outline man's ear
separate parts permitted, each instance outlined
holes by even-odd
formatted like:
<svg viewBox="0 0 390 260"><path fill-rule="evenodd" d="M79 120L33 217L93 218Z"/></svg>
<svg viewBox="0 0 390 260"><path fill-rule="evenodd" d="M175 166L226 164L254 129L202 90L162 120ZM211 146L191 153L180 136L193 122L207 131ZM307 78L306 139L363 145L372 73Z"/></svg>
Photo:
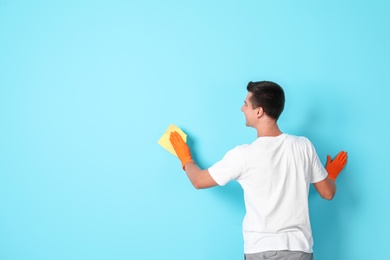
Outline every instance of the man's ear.
<svg viewBox="0 0 390 260"><path fill-rule="evenodd" d="M260 107L256 108L257 112L256 111L257 118L259 118L263 116L264 115L264 111L262 107Z"/></svg>

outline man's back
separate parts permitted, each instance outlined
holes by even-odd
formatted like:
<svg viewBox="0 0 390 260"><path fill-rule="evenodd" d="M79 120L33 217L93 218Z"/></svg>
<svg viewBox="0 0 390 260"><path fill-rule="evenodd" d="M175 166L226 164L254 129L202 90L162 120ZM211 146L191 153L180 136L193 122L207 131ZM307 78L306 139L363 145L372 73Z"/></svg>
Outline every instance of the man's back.
<svg viewBox="0 0 390 260"><path fill-rule="evenodd" d="M327 174L309 140L303 137L284 134L274 137L261 137L255 140L252 144L239 146L228 152L224 158L209 169L211 175L220 186L233 179L238 181L243 188L247 213L244 220L243 227L245 246L245 252L255 252L271 250L284 250L312 252L312 239L308 207L308 195L311 182L317 182L326 178Z"/></svg>

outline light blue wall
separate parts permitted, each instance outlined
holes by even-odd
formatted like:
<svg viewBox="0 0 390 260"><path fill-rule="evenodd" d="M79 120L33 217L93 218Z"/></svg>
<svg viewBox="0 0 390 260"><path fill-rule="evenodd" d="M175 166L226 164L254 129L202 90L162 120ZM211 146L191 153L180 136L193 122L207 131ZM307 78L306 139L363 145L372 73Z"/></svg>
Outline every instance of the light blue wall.
<svg viewBox="0 0 390 260"><path fill-rule="evenodd" d="M328 153L334 155L342 148L349 152L349 164L338 180L338 193L333 201L327 203L314 193L310 194L311 214L317 260L389 259L388 236L390 229L388 153L390 128L389 123L390 9L388 1L180 1L34 1L0 0L0 260L135 259L242 259L241 221L245 213L241 188L235 183L207 190L195 190L186 178L178 160L158 145L157 141L171 122L176 124L189 134L193 152L202 168L210 166L236 145L250 142L255 139L256 131L245 127L245 121L240 109L246 94L246 83L251 80L274 80L284 87L287 97L286 109L279 121L283 132L310 137L324 163Z"/></svg>

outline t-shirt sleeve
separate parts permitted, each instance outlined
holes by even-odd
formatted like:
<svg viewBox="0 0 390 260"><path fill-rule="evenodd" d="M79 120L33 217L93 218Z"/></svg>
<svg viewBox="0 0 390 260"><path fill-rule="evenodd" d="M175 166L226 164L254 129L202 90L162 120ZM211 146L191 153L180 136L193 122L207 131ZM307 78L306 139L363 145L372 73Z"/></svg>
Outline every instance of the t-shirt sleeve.
<svg viewBox="0 0 390 260"><path fill-rule="evenodd" d="M312 167L312 173L310 181L311 183L315 183L324 180L327 176L328 174L326 170L322 164L319 158L313 145L311 143L311 149Z"/></svg>
<svg viewBox="0 0 390 260"><path fill-rule="evenodd" d="M213 179L219 184L217 185L223 186L227 184L230 180L236 180L240 177L244 170L244 165L242 155L238 146L225 154L225 156L218 162L211 166L208 170Z"/></svg>

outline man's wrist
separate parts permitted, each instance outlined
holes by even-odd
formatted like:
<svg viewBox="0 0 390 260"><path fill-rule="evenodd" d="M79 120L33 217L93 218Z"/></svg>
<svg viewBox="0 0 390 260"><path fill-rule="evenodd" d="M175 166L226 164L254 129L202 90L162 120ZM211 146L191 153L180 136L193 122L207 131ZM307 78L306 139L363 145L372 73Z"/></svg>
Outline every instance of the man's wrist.
<svg viewBox="0 0 390 260"><path fill-rule="evenodd" d="M187 161L183 163L182 164L183 170L185 170L185 167L189 164L191 163L196 164L192 158Z"/></svg>

